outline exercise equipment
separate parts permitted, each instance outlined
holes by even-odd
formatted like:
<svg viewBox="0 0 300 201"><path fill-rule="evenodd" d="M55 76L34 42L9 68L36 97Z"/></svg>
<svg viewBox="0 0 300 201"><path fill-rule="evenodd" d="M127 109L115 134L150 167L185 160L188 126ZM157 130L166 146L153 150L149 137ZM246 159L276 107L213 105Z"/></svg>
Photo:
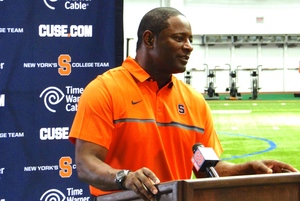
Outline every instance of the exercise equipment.
<svg viewBox="0 0 300 201"><path fill-rule="evenodd" d="M241 95L238 91L237 82L237 69L233 70L232 70L230 65L228 64L226 65L229 65L229 69L230 71L229 76L230 74L229 79L229 87L226 88L226 91L229 91L229 95L231 95L229 97L225 97L225 99L230 100L240 100L242 99Z"/></svg>
<svg viewBox="0 0 300 201"><path fill-rule="evenodd" d="M206 66L206 72L208 73L207 76L207 85L204 90L206 94L205 99L208 100L218 100L220 99L219 94L215 92L216 87L215 86L216 78L215 71L217 70L213 69L209 69L207 64L203 64Z"/></svg>
<svg viewBox="0 0 300 201"><path fill-rule="evenodd" d="M185 82L185 83L190 85L191 83L191 77L192 79L191 71L187 71L189 70L185 71L185 76L184 74Z"/></svg>
<svg viewBox="0 0 300 201"><path fill-rule="evenodd" d="M258 92L260 89L258 79L258 75L259 67L262 65L258 65L260 66L257 66L257 70L253 70L250 74L250 75L252 79L251 80L251 87L250 87L252 94L252 96L248 98L251 99L256 100L258 97Z"/></svg>

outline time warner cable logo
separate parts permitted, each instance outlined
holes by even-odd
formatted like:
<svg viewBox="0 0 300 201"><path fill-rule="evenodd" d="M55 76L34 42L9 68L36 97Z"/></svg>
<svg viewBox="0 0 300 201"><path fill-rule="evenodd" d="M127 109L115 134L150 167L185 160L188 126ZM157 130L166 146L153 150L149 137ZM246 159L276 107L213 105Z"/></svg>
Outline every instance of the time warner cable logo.
<svg viewBox="0 0 300 201"><path fill-rule="evenodd" d="M44 0L45 5L50 9L55 10L55 7L54 7L50 5L49 4L47 1L47 0ZM55 2L58 0L49 0L51 2Z"/></svg>
<svg viewBox="0 0 300 201"><path fill-rule="evenodd" d="M66 197L62 192L56 189L51 189L47 191L41 196L40 201L64 201Z"/></svg>
<svg viewBox="0 0 300 201"><path fill-rule="evenodd" d="M56 87L51 86L43 90L39 97L42 98L43 96L44 100L44 104L47 109L51 112L55 113L57 111L53 109L52 110L51 106L59 104L63 99L65 96L63 92L58 88Z"/></svg>
<svg viewBox="0 0 300 201"><path fill-rule="evenodd" d="M0 94L0 107L5 107L5 94Z"/></svg>
<svg viewBox="0 0 300 201"><path fill-rule="evenodd" d="M3 175L4 173L4 169L6 168L0 168L0 175ZM5 199L1 199L0 197L0 201L5 201ZM1 181L1 176L0 179ZM1 1L2 0L0 0L0 1Z"/></svg>
<svg viewBox="0 0 300 201"><path fill-rule="evenodd" d="M65 9L70 10L86 10L89 5L90 4L86 2L90 2L92 0L66 0L66 2L64 4ZM50 9L53 10L55 10L55 6L54 6L58 0L43 0L45 5Z"/></svg>
<svg viewBox="0 0 300 201"><path fill-rule="evenodd" d="M66 189L67 191L65 194L59 190L57 189L52 189L48 190L40 197L40 201L79 201L89 201L90 199L90 197L84 196L84 190L80 188L79 189L71 187L70 187Z"/></svg>

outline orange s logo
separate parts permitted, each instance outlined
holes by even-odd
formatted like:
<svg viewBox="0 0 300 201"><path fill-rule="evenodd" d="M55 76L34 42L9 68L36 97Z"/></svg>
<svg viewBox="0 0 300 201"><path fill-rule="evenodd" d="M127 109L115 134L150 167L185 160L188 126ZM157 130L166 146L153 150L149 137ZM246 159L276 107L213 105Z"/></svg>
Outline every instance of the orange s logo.
<svg viewBox="0 0 300 201"><path fill-rule="evenodd" d="M67 54L61 54L58 58L58 66L59 64L60 68L58 68L58 73L62 76L67 76L71 74L71 63L70 65L71 60L71 56Z"/></svg>
<svg viewBox="0 0 300 201"><path fill-rule="evenodd" d="M59 161L59 165L60 169L59 174L62 178L67 178L71 177L72 173L72 161L71 157L61 157Z"/></svg>

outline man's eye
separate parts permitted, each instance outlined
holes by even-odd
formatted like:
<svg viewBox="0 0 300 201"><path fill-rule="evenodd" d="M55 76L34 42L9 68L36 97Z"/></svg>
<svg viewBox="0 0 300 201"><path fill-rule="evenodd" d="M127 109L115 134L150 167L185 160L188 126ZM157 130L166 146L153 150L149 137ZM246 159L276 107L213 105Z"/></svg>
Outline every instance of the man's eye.
<svg viewBox="0 0 300 201"><path fill-rule="evenodd" d="M179 42L183 41L184 39L184 38L180 36L178 36L174 37L175 40Z"/></svg>

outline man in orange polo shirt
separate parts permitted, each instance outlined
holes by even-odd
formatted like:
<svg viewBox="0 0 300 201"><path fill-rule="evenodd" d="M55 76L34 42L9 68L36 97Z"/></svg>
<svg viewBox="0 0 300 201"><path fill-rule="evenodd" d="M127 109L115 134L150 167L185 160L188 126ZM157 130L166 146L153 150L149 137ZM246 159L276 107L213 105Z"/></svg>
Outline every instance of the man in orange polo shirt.
<svg viewBox="0 0 300 201"><path fill-rule="evenodd" d="M191 44L193 39L190 24L186 17L176 9L167 7L161 7L150 11L142 18L138 31L137 51L135 59L128 57L121 66L112 69L99 76L88 85L81 96L77 112L70 133L70 139L75 145L77 173L80 179L89 184L91 193L94 197L109 193L116 190L127 189L134 190L143 200L153 200L157 191L156 184L167 181L191 178L193 167L191 160L193 154L191 149L194 144L199 142L208 147L212 147L219 157L223 150L214 127L210 110L202 95L192 88L176 78L172 74L184 72L190 55L193 49ZM247 174L280 172L284 169L294 172L298 170L287 164L272 160L263 160L261 161L253 161L242 164L234 164L223 161L218 162L215 168L220 176ZM196 177L205 177L202 173L195 171Z"/></svg>

